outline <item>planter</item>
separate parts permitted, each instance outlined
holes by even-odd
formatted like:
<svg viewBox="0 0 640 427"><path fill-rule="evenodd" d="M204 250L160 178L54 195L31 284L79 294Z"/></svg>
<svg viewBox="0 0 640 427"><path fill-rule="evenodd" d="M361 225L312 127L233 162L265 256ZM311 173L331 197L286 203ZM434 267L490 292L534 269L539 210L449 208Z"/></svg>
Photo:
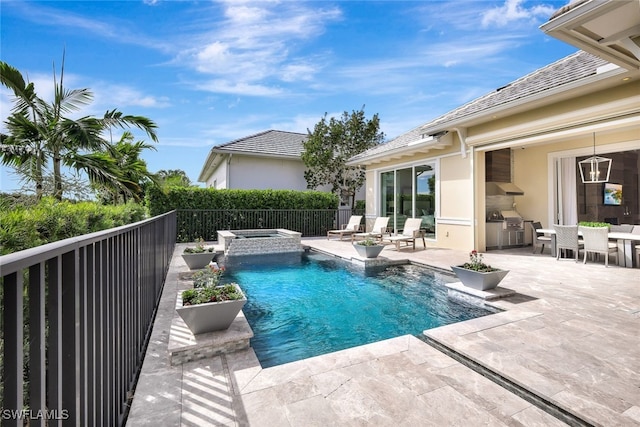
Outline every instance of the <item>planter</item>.
<svg viewBox="0 0 640 427"><path fill-rule="evenodd" d="M380 253L384 247L384 245L380 245L366 246L355 243L353 245L356 250L361 257L368 258L376 258Z"/></svg>
<svg viewBox="0 0 640 427"><path fill-rule="evenodd" d="M246 303L246 296L238 300L215 302L185 306L181 306L181 296L182 290L178 293L179 306L175 309L194 335L210 332L224 330L228 328ZM241 291L239 287L235 285L237 289Z"/></svg>
<svg viewBox="0 0 640 427"><path fill-rule="evenodd" d="M203 252L201 253L183 253L182 256L188 266L191 270L197 269L201 269L207 266L212 259L216 255L215 252Z"/></svg>
<svg viewBox="0 0 640 427"><path fill-rule="evenodd" d="M489 272L482 272L466 269L459 266L451 266L451 268L458 278L459 278L463 285L475 289L485 291L495 288L509 272L508 270L500 270Z"/></svg>

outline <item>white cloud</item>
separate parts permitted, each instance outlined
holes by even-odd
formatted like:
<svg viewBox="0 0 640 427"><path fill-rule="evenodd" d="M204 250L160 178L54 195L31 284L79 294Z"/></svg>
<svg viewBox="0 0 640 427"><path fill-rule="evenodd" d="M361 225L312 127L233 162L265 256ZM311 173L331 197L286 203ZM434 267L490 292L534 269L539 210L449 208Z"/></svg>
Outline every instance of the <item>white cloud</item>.
<svg viewBox="0 0 640 427"><path fill-rule="evenodd" d="M548 19L556 9L549 5L538 5L528 8L523 5L524 0L506 0L503 6L493 8L483 13L482 18L482 26L486 28L494 25L498 27L505 27L516 21L543 19Z"/></svg>
<svg viewBox="0 0 640 427"><path fill-rule="evenodd" d="M283 94L281 89L269 87L265 85L247 83L223 79L215 79L204 82L200 82L196 84L197 89L203 90L216 93L221 93L241 95L252 96L277 96Z"/></svg>
<svg viewBox="0 0 640 427"><path fill-rule="evenodd" d="M322 68L321 58L314 58L298 53L304 41L323 33L326 23L341 19L341 12L335 8L319 8L313 9L295 2L249 2L222 2L224 19L220 22L219 17L212 16L211 20L204 25L207 30L199 34L189 34L188 46L179 53L174 60L175 64L185 64L201 73L216 76L212 81L197 86L207 90L225 93L247 94L257 96L268 96L279 95L282 91L269 86L266 81L279 81L287 83L312 80L318 70ZM253 94L246 91L257 89Z"/></svg>

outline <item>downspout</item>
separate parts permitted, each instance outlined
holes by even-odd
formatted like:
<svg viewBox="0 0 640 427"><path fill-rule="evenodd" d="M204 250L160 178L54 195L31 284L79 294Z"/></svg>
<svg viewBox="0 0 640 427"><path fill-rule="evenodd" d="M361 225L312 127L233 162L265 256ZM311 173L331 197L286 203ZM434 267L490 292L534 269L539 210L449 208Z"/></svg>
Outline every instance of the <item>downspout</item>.
<svg viewBox="0 0 640 427"><path fill-rule="evenodd" d="M230 183L230 162L233 155L232 152L227 159L226 176L226 189L230 189L231 188Z"/></svg>

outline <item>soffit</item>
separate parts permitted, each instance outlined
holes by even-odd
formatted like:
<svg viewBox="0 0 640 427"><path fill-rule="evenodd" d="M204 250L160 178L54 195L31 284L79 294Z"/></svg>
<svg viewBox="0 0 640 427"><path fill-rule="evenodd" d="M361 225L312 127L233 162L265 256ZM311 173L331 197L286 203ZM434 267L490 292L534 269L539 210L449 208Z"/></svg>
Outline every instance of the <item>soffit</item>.
<svg viewBox="0 0 640 427"><path fill-rule="evenodd" d="M566 42L629 70L636 71L640 70L640 0L589 0L573 2L559 10L551 17L550 21L540 27L546 34Z"/></svg>

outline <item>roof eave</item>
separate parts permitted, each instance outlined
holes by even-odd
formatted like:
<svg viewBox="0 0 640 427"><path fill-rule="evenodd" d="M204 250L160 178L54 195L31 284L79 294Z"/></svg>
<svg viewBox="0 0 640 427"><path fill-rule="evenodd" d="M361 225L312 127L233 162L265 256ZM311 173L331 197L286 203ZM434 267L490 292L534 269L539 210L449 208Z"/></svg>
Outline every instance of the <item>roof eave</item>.
<svg viewBox="0 0 640 427"><path fill-rule="evenodd" d="M446 122L431 126L428 124L421 128L421 132L431 134L459 127L468 127L504 116L501 114L508 111L509 115L522 111L530 110L534 106L536 107L555 102L559 96L571 92L587 87L591 89L595 87L594 83L602 82L627 72L626 69L615 66L609 69L603 68L603 71L582 79L554 88L542 91L538 93L493 107L489 108L473 114Z"/></svg>

